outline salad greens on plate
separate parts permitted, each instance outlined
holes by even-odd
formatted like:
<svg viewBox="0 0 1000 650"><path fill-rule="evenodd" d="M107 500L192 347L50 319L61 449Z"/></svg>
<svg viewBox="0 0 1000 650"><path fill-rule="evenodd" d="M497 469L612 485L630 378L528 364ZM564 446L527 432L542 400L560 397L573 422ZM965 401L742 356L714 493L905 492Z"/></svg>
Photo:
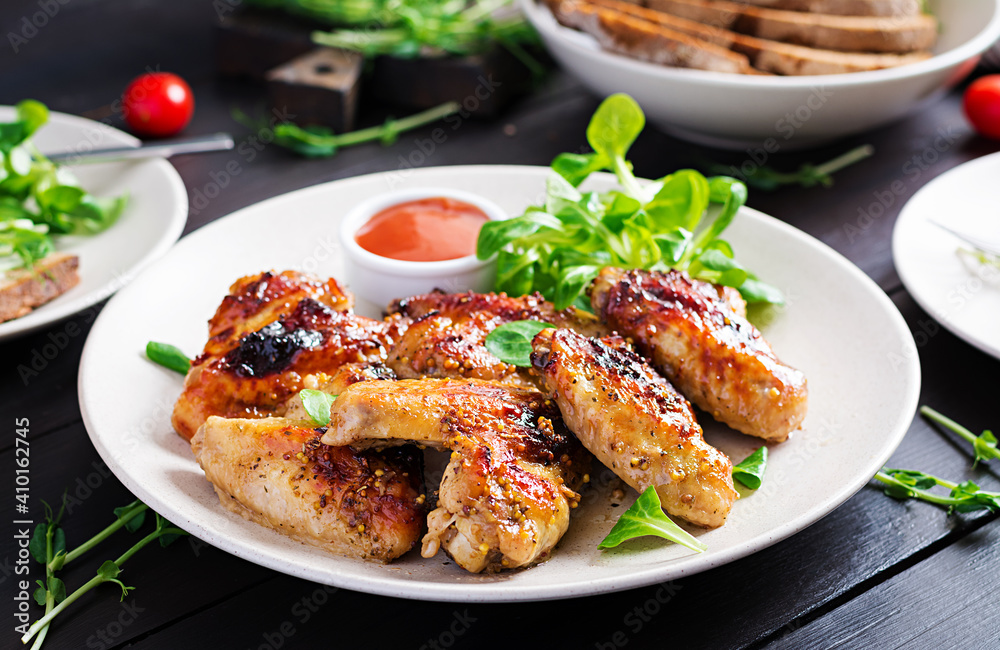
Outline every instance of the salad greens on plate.
<svg viewBox="0 0 1000 650"><path fill-rule="evenodd" d="M82 189L73 174L49 160L31 142L30 137L48 121L49 112L45 105L35 100L24 100L16 105L17 117L15 121L0 124L0 271L30 266L54 250L53 235L70 234L95 234L111 226L121 214L127 200L125 196L98 199Z"/></svg>
<svg viewBox="0 0 1000 650"><path fill-rule="evenodd" d="M681 269L698 279L737 288L748 303L784 303L781 291L765 283L736 261L732 247L721 236L747 200L747 188L742 182L727 176L706 177L696 170L681 170L646 184L635 177L626 154L646 123L639 104L626 94L608 96L595 113L587 129L587 139L594 152L585 154L562 153L550 164L554 173L548 177L544 205L530 206L522 216L503 221L490 221L482 227L477 244L477 256L482 260L497 254L497 290L518 296L537 291L561 309L573 304L589 310L584 290L604 266L658 270ZM620 186L606 191L580 189L592 172L612 170Z"/></svg>

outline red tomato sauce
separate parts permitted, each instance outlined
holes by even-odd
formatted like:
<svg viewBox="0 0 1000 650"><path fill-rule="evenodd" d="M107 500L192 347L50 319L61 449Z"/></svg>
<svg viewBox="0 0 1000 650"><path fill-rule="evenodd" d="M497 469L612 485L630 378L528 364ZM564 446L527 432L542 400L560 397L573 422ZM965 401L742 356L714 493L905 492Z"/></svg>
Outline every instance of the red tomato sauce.
<svg viewBox="0 0 1000 650"><path fill-rule="evenodd" d="M480 229L489 218L480 208L464 202L444 197L434 197L397 204L379 212L360 228L355 236L355 240L363 249L380 256L403 261L438 261L454 259L474 254Z"/></svg>

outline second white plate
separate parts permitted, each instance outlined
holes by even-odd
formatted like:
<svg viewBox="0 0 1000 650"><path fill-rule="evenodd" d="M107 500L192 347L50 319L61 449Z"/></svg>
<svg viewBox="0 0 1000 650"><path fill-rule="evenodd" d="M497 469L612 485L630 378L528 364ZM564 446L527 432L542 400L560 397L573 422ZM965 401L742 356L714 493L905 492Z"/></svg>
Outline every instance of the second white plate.
<svg viewBox="0 0 1000 650"><path fill-rule="evenodd" d="M187 220L188 206L186 189L176 169L166 159L148 159L135 161L79 165L71 168L85 190L98 197L129 195L128 204L117 222L106 231L92 236L62 236L56 240L56 250L78 255L80 284L22 317L0 324L0 340L19 336L54 323L106 299L134 278L146 265L163 255L180 236ZM101 123L68 114L51 113L49 121L31 138L40 150L47 153L70 151L84 152L96 148L139 145L139 139ZM0 107L0 123L13 120L16 114L12 107Z"/></svg>
<svg viewBox="0 0 1000 650"><path fill-rule="evenodd" d="M909 292L920 306L952 333L995 358L1000 358L1000 270L963 259L957 252L960 247L971 248L957 237L935 225L934 221L958 231L1000 241L1000 152L965 163L936 178L918 191L904 206L894 228L892 250L897 272Z"/></svg>
<svg viewBox="0 0 1000 650"><path fill-rule="evenodd" d="M609 472L594 471L595 481L551 560L528 570L492 575L469 575L442 556L423 560L415 551L387 566L328 554L251 523L223 509L183 439L170 428L170 412L181 389L181 377L143 359L147 340L169 341L193 355L200 351L206 339L206 323L234 279L263 270L294 268L342 278L344 268L337 242L338 225L344 214L363 200L390 191L433 185L480 193L515 215L544 194L546 168L505 166L436 168L371 175L325 184L277 197L228 216L193 233L110 302L94 325L84 351L79 376L80 403L86 427L98 452L126 487L163 515L205 541L250 561L310 580L372 593L427 600L472 601L536 600L580 596L649 585L711 568L757 551L799 531L843 503L875 474L903 438L915 411L920 381L916 349L906 324L883 292L853 265L822 243L779 221L745 208L726 233L742 262L787 293L788 305L767 315L761 327L783 360L807 373L811 401L805 427L786 443L772 446L770 466L762 488L737 501L725 527L696 533L710 549L702 555L656 539L644 539L604 553L596 547L632 498L617 508L611 505ZM761 444L703 417L707 438L738 461Z"/></svg>

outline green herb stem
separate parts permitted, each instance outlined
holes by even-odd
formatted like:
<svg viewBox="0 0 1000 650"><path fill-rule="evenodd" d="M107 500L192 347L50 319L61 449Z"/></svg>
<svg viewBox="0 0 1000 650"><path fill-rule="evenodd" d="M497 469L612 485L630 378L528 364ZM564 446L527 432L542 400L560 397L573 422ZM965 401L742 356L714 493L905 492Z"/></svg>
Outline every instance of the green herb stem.
<svg viewBox="0 0 1000 650"><path fill-rule="evenodd" d="M926 406L921 406L919 410L920 414L929 419L947 428L961 437L971 444L975 444L977 436L972 432L963 426L930 407Z"/></svg>
<svg viewBox="0 0 1000 650"><path fill-rule="evenodd" d="M939 505L950 507L958 504L959 500L952 497L939 495L927 490L907 485L891 476L880 470L874 478L882 483L905 490L913 494L914 497L927 502ZM938 482L938 485L951 489L957 488L957 484L936 477L932 477Z"/></svg>
<svg viewBox="0 0 1000 650"><path fill-rule="evenodd" d="M828 176L849 166L867 158L872 156L875 151L874 147L870 144L866 144L851 150L833 159L815 167L815 171L820 175L824 176Z"/></svg>
<svg viewBox="0 0 1000 650"><path fill-rule="evenodd" d="M46 591L45 614L43 618L51 613L55 605L55 596L49 588L51 581L54 576L54 570L52 566L53 554L52 538L55 528L53 525L48 525L46 532ZM35 642L32 646L32 650L39 650L44 642L49 630L49 626L47 623L38 633Z"/></svg>
<svg viewBox="0 0 1000 650"><path fill-rule="evenodd" d="M43 629L47 627L52 620L85 593L102 584L114 580L98 573L86 583L69 595L58 605L33 624L21 639L22 643L26 643ZM119 568L136 553L151 542L165 535L187 535L186 531L176 528L162 528L158 527L130 548L114 562Z"/></svg>
<svg viewBox="0 0 1000 650"><path fill-rule="evenodd" d="M988 462L993 459L1000 458L1000 450L997 446L997 440L991 431L985 431L980 436L976 436L973 432L928 406L922 406L919 412L925 417L947 428L973 446L974 455L974 468L980 460Z"/></svg>
<svg viewBox="0 0 1000 650"><path fill-rule="evenodd" d="M68 596L60 604L50 611L47 607L46 614L32 625L27 632L21 639L22 643L26 644L39 632L46 629L52 620L67 607L84 594L105 581L102 576L97 575ZM37 644L32 648L37 647Z"/></svg>
<svg viewBox="0 0 1000 650"><path fill-rule="evenodd" d="M53 568L62 568L96 546L125 525L136 515L149 509L146 504L138 500L126 507L126 510L111 524L87 541L65 555L58 567L54 567L51 558L46 570Z"/></svg>
<svg viewBox="0 0 1000 650"><path fill-rule="evenodd" d="M354 145L366 142L380 140L384 138L387 132L402 133L436 121L458 112L461 107L457 102L448 102L438 106L398 120L389 120L385 124L330 137L338 147Z"/></svg>

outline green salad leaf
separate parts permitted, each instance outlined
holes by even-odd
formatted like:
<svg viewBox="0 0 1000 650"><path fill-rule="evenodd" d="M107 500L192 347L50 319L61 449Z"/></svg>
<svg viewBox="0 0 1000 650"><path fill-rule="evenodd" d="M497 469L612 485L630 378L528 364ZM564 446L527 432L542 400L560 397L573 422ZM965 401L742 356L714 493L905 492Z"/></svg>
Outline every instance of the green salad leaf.
<svg viewBox="0 0 1000 650"><path fill-rule="evenodd" d="M103 231L116 221L126 205L127 197L97 198L88 193L67 169L59 167L39 152L29 138L48 121L49 112L45 105L34 100L24 100L16 105L17 117L14 122L0 123L0 270L30 266L54 250L53 236L65 234L89 235Z"/></svg>
<svg viewBox="0 0 1000 650"><path fill-rule="evenodd" d="M732 473L733 478L749 488L755 490L759 489L766 469L768 456L768 450L766 446L762 446L734 467Z"/></svg>
<svg viewBox="0 0 1000 650"><path fill-rule="evenodd" d="M732 247L721 236L747 200L747 188L741 181L725 176L707 178L696 170L682 170L643 185L634 175L626 154L646 123L639 105L628 95L614 94L598 107L586 131L593 154L560 154L552 163L544 203L527 208L524 214L510 220L489 222L482 227L477 244L477 255L481 260L497 255L497 289L516 296L537 291L561 309L571 305L589 308L583 292L603 266L660 270L683 269L697 279L738 288L747 302L783 304L782 292L764 282L736 261ZM606 169L614 172L620 187L606 191L588 191L580 188L592 173Z"/></svg>
<svg viewBox="0 0 1000 650"><path fill-rule="evenodd" d="M506 323L498 327L488 334L485 340L485 346L489 352L505 363L521 367L531 367L532 340L543 329L555 327L552 324L533 320L524 320Z"/></svg>
<svg viewBox="0 0 1000 650"><path fill-rule="evenodd" d="M319 426L328 426L331 420L331 408L337 397L317 390L309 389L304 389L299 392L299 396L307 413L314 422Z"/></svg>
<svg viewBox="0 0 1000 650"><path fill-rule="evenodd" d="M663 512L660 499L652 485L640 495L632 506L623 514L607 536L598 546L602 549L613 548L628 540L649 535L657 536L675 542L699 553L707 550L707 546L678 526Z"/></svg>

